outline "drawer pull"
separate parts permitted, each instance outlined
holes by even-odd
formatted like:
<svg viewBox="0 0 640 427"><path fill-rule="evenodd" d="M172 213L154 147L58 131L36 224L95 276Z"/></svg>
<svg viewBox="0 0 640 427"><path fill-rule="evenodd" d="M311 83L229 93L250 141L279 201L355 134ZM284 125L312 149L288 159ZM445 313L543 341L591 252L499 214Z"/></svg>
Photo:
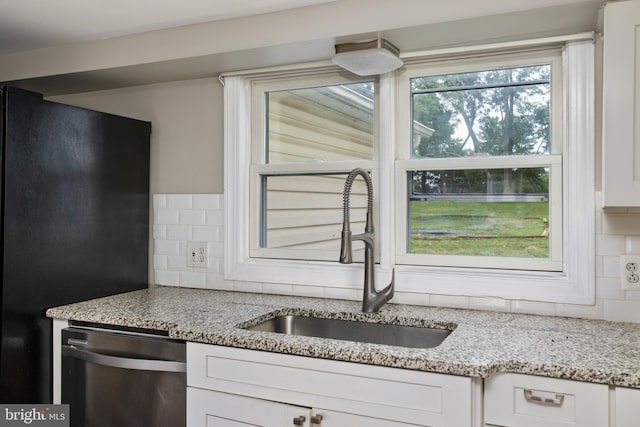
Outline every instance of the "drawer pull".
<svg viewBox="0 0 640 427"><path fill-rule="evenodd" d="M310 420L311 422L312 427L315 426L321 426L322 420L323 420L323 416L319 414L312 416Z"/></svg>
<svg viewBox="0 0 640 427"><path fill-rule="evenodd" d="M550 398L534 395L532 390L525 389L524 392L525 400L529 402L547 406L559 407L563 404L565 396L561 394L556 393L555 398Z"/></svg>
<svg viewBox="0 0 640 427"><path fill-rule="evenodd" d="M296 426L301 426L305 424L306 418L303 416L298 416L293 419L293 425Z"/></svg>

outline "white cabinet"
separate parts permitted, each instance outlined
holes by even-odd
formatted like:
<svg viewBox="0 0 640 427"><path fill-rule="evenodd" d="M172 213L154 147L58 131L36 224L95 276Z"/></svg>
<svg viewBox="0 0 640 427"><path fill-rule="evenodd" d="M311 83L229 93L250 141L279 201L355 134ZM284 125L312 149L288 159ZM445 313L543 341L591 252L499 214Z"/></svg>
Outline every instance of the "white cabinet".
<svg viewBox="0 0 640 427"><path fill-rule="evenodd" d="M261 426L268 427L272 426L332 427L409 427L414 424L400 423L386 420L314 408L308 408L238 395L205 390L193 387L188 387L187 399L189 403L188 408L187 421L188 427L220 427Z"/></svg>
<svg viewBox="0 0 640 427"><path fill-rule="evenodd" d="M640 0L629 0L616 2L607 2L605 9L603 68L603 201L604 207L627 206L636 207L640 206L640 88L640 32L637 28L640 24Z"/></svg>
<svg viewBox="0 0 640 427"><path fill-rule="evenodd" d="M344 426L353 427L407 427L416 426L413 424L401 423L383 419L373 418L345 413L319 409L314 409L314 414L311 419L312 422L311 427L340 427ZM313 423L314 419L318 423Z"/></svg>
<svg viewBox="0 0 640 427"><path fill-rule="evenodd" d="M188 387L187 392L187 399L189 403L187 411L187 426L192 427L228 427L251 426L302 426L309 427L311 412L308 408L305 408L235 395Z"/></svg>
<svg viewBox="0 0 640 427"><path fill-rule="evenodd" d="M500 373L485 379L484 407L485 411L485 422L489 425L512 427L605 427L609 425L609 389L607 385L508 373Z"/></svg>
<svg viewBox="0 0 640 427"><path fill-rule="evenodd" d="M441 427L480 426L481 381L472 378L399 369L249 350L192 343L187 344L187 382L188 386L187 405L189 426L217 426L218 418L251 425L277 426L292 425L295 417L304 416L309 427L353 426L382 427L415 425ZM284 417L283 422L272 424L246 417L241 411L236 417L222 412L235 406L216 403L221 399L231 402L244 401L245 412L277 414ZM203 420L214 420L209 424L203 424ZM313 419L320 423L310 423Z"/></svg>
<svg viewBox="0 0 640 427"><path fill-rule="evenodd" d="M619 387L615 387L615 427L637 427L640 422L640 389L634 389Z"/></svg>

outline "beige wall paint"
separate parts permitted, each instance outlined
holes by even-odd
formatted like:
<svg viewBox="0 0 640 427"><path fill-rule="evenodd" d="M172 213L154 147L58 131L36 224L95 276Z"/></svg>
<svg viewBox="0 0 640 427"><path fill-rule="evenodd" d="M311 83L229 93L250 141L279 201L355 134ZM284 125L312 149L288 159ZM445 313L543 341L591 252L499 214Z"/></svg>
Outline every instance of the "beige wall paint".
<svg viewBox="0 0 640 427"><path fill-rule="evenodd" d="M113 90L61 96L48 98L49 100L148 121L152 122L151 149L151 175L150 190L152 194L161 193L223 193L223 87L217 79L199 79L194 80L156 84Z"/></svg>

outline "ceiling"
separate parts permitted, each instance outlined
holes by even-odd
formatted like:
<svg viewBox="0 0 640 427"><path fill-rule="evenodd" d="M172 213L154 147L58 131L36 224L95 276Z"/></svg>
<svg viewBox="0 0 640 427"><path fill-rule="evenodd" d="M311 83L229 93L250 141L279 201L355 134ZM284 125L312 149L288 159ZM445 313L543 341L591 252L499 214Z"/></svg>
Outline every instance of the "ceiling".
<svg viewBox="0 0 640 427"><path fill-rule="evenodd" d="M102 39L192 24L260 14L278 11L321 3L331 2L335 0L159 0L0 0L0 54L86 41Z"/></svg>

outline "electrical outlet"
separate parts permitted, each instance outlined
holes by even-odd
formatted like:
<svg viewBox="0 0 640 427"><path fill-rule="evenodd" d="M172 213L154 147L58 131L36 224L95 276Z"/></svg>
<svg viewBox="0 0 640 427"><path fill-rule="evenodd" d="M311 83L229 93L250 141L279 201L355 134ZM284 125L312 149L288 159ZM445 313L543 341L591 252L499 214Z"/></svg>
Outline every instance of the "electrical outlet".
<svg viewBox="0 0 640 427"><path fill-rule="evenodd" d="M622 289L627 290L640 290L640 254L638 255L624 255L620 257L620 272Z"/></svg>
<svg viewBox="0 0 640 427"><path fill-rule="evenodd" d="M209 268L209 253L208 242L201 242L191 241L187 243L187 266L192 267Z"/></svg>

